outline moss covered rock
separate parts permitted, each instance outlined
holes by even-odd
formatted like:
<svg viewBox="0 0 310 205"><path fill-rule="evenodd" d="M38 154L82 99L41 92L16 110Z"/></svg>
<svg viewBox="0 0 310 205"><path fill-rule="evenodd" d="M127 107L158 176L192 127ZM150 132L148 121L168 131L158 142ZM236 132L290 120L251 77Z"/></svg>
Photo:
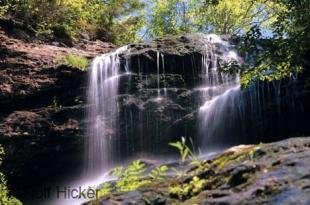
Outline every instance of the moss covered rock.
<svg viewBox="0 0 310 205"><path fill-rule="evenodd" d="M310 138L293 138L288 140L267 144L262 144L250 146L241 146L235 147L218 154L210 159L205 160L201 166L190 168L184 177L167 177L164 183L157 185L150 185L133 192L127 193L115 193L87 204L95 205L100 204L175 204L191 205L196 204L202 204L206 205L213 204L272 204L280 205L285 204L310 204L310 180L309 176L310 162ZM178 191L172 189L176 187L182 187Z"/></svg>

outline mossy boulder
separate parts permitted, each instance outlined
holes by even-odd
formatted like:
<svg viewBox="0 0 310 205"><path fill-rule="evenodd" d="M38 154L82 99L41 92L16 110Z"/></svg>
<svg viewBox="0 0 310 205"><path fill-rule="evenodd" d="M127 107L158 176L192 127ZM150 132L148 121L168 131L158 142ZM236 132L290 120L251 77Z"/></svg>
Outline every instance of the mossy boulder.
<svg viewBox="0 0 310 205"><path fill-rule="evenodd" d="M310 181L309 177L310 159L310 138L304 138L295 138L273 143L248 146L240 146L232 148L203 161L201 166L189 168L187 174L182 177L172 176L168 176L164 183L157 185L150 185L133 192L127 193L115 193L96 201L85 203L90 205L105 204L180 204L186 205L199 204L207 205L212 204L274 204L278 205L287 204L310 204ZM184 187L180 196L175 193L171 194L171 187ZM194 190L190 183L195 182L195 187L200 184L199 189ZM183 191L188 188L188 192Z"/></svg>

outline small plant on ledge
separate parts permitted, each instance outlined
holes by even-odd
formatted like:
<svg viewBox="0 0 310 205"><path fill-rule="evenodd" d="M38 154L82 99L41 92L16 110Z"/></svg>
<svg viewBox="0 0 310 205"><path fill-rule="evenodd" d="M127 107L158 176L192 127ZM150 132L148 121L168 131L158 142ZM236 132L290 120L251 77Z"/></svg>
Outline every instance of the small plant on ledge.
<svg viewBox="0 0 310 205"><path fill-rule="evenodd" d="M188 162L189 160L189 164L197 167L201 167L203 163L203 161L199 160L193 150L194 150L194 146L191 140L191 148L187 145L185 137L182 137L180 141L169 143L169 145L177 149L181 157L181 165L185 166L187 160ZM177 174L179 177L183 177L187 174L185 172L176 170L177 169L173 169ZM199 148L198 151L199 153Z"/></svg>
<svg viewBox="0 0 310 205"><path fill-rule="evenodd" d="M115 181L115 186L108 182L104 183L101 187L97 192L99 198L106 196L110 194L114 191L119 192L127 192L134 191L140 188L151 184L160 182L164 179L169 168L164 165L157 167L150 171L147 171L146 164L139 160L134 161L125 168L123 167L117 167L112 171L112 175L119 178Z"/></svg>
<svg viewBox="0 0 310 205"><path fill-rule="evenodd" d="M146 179L143 178L146 171L145 164L140 161L141 160L136 160L126 168L122 167L118 167L113 170L112 175L118 177L118 179L116 183L116 187L118 191L122 192L126 192L135 190L142 186L143 186L150 183L150 180Z"/></svg>
<svg viewBox="0 0 310 205"><path fill-rule="evenodd" d="M83 71L85 71L87 68L89 64L89 60L86 58L85 57L72 54L70 54L66 56L62 59L62 63L64 63L64 64L72 67L77 68Z"/></svg>

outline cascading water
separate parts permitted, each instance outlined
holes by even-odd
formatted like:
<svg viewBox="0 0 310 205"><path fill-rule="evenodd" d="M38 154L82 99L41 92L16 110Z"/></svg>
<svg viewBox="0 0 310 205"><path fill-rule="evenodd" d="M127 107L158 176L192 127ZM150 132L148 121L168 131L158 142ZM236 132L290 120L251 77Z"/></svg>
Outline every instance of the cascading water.
<svg viewBox="0 0 310 205"><path fill-rule="evenodd" d="M78 180L73 181L68 187L77 188L82 190L92 188L97 188L102 183L107 180L111 180L110 176L107 173L108 169L114 165L113 158L115 151L113 148L114 144L115 131L118 127L118 105L117 96L119 88L119 78L122 74L120 71L120 66L121 64L119 56L122 53L127 50L127 46L118 49L114 52L105 54L97 57L93 60L89 73L87 96L88 105L87 112L87 131L86 135L84 165L85 169L82 177L79 176ZM87 198L90 196L86 195L81 197L71 198L73 197L58 198L50 202L53 205L74 205L81 204L95 198ZM127 61L124 66L125 72L128 73Z"/></svg>
<svg viewBox="0 0 310 205"><path fill-rule="evenodd" d="M87 136L86 151L87 173L92 175L94 174L98 174L108 168L112 164L111 159L113 155L113 149L109 149L112 145L113 132L115 131L118 125L118 109L116 97L118 93L120 63L119 54L128 49L126 47L122 47L111 53L105 54L94 59L90 72L88 94L88 102L89 106L88 111L88 131Z"/></svg>
<svg viewBox="0 0 310 205"><path fill-rule="evenodd" d="M88 119L89 123L88 130L86 160L88 173L92 175L99 174L113 166L113 159L119 155L117 145L113 143L116 141L121 142L116 132L119 128L118 115L120 111L118 108L118 100L117 100L120 71L121 64L119 54L129 51L127 47L122 47L114 52L100 56L94 59L90 73L89 81L88 98L89 109L88 110ZM238 74L231 74L223 72L223 68L226 64L239 62L239 57L232 49L228 42L215 35L203 35L200 42L202 46L202 72L204 76L203 88L199 88L204 104L199 110L200 132L201 139L200 142L200 147L204 148L205 138L216 137L216 134L227 134L219 132L221 124L224 120L222 119L225 114L228 103L239 91L239 79ZM163 53L157 51L155 55L156 68L157 94L156 102L160 102L159 107L166 102L162 101L163 97L168 100L168 97L165 81L162 89L161 83L161 74L165 79L165 61ZM125 68L127 74L131 72L130 64L126 63ZM140 140L140 152L144 152L143 148L147 145L142 145ZM160 122L156 122L156 133L160 133L158 127ZM153 139L155 144L162 136L157 135L156 139ZM143 74L138 65L140 80ZM139 120L146 113L139 112ZM160 96L163 88L164 96ZM130 140L127 135L125 139ZM130 110L130 116L133 116ZM134 145L131 145L134 151ZM134 122L139 124L142 122ZM146 139L145 143L149 143ZM137 64L140 65L140 60ZM128 127L126 122L125 127Z"/></svg>
<svg viewBox="0 0 310 205"><path fill-rule="evenodd" d="M202 59L202 64L205 75L204 86L201 90L203 99L206 101L199 109L199 135L200 140L199 145L203 148L209 148L213 139L220 137L229 137L229 133L233 131L231 126L234 121L236 113L234 109L238 109L238 103L237 99L240 95L239 77L238 72L230 73L224 72L223 69L228 65L234 63L240 64L240 59L234 50L232 50L230 44L226 41L222 40L219 36L213 34L208 36L207 39L210 42L204 46L206 52Z"/></svg>
<svg viewBox="0 0 310 205"><path fill-rule="evenodd" d="M157 66L157 87L158 99L160 99L160 54L161 53L157 52L157 64L156 62Z"/></svg>

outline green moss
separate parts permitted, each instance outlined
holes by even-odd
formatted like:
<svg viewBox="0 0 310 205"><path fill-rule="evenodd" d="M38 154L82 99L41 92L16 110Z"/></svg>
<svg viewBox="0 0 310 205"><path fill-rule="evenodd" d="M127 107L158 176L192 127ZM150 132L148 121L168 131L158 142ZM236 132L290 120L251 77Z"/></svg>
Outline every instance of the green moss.
<svg viewBox="0 0 310 205"><path fill-rule="evenodd" d="M175 200L179 200L174 204L182 204L186 205L191 204L200 204L205 198L205 190L211 190L216 189L221 186L227 184L231 180L231 176L220 171L232 163L239 163L246 160L254 160L256 153L260 148L260 146L249 146L234 150L230 150L220 155L210 162L205 162L198 167L187 173L193 176L191 180L186 182L170 184L169 189L169 195ZM242 177L248 178L251 176L246 174Z"/></svg>
<svg viewBox="0 0 310 205"><path fill-rule="evenodd" d="M109 183L104 183L98 191L97 189L97 198L101 198L106 196L110 194L111 194L112 190L113 190L111 184Z"/></svg>
<svg viewBox="0 0 310 205"><path fill-rule="evenodd" d="M204 188L206 184L206 180L204 179L200 179L199 177L195 176L194 176L189 183L177 184L179 185L171 186L169 188L169 192L172 197L177 198L181 200L187 199L189 197L194 196L200 193Z"/></svg>
<svg viewBox="0 0 310 205"><path fill-rule="evenodd" d="M228 151L224 153L218 157L212 162L211 166L216 167L217 170L221 170L222 169L226 166L233 162L240 161L251 158L251 151L255 150L257 146L248 146L250 147L242 148L237 151Z"/></svg>

